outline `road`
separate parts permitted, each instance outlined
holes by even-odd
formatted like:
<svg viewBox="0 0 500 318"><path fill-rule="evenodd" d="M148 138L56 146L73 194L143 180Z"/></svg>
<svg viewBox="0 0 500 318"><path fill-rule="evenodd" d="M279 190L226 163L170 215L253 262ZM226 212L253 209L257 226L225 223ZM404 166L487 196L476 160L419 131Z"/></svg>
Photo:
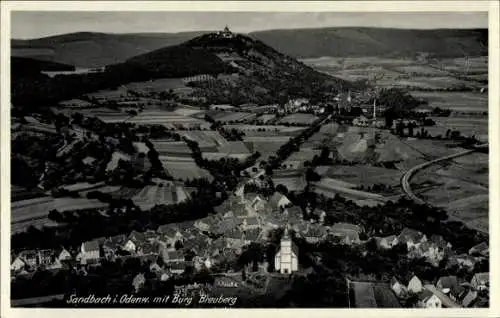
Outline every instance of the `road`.
<svg viewBox="0 0 500 318"><path fill-rule="evenodd" d="M458 153L439 158L429 161L413 167L404 174L401 179L401 185L403 190L409 198L420 204L428 204L427 202L420 198L415 194L413 192L410 185L410 181L417 171L421 170L439 162L448 160L452 159L469 154L484 148L487 147L487 143L476 147L475 149L463 151Z"/></svg>

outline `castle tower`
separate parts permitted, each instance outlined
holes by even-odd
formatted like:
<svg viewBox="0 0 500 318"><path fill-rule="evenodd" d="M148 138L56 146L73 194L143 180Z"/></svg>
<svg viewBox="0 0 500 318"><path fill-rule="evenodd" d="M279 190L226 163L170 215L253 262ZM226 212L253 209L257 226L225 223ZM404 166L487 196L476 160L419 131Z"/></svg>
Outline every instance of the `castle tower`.
<svg viewBox="0 0 500 318"><path fill-rule="evenodd" d="M298 270L298 249L296 245L292 241L289 235L288 224L281 240L280 245L280 249L275 257L275 269L282 274L290 274Z"/></svg>

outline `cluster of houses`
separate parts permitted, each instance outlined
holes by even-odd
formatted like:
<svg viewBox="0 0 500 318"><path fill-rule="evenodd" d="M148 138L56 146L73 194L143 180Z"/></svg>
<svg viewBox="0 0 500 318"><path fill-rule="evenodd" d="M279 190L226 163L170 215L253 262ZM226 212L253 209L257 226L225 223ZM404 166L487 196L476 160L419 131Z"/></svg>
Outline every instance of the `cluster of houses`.
<svg viewBox="0 0 500 318"><path fill-rule="evenodd" d="M459 308L482 307L488 302L489 284L489 272L483 273L476 273L469 282L465 281L461 281L455 276L445 276L441 277L433 284L425 284L414 274L409 280L393 278L390 283L391 288L398 299L403 300L414 296L416 301L412 305L421 308Z"/></svg>
<svg viewBox="0 0 500 318"><path fill-rule="evenodd" d="M378 247L384 249L389 249L401 243L406 245L409 258L423 258L429 263L436 267L439 266L442 260L446 260L446 268L451 268L455 266L469 270L473 270L476 263L488 258L489 250L487 243L483 242L471 248L468 253L456 254L450 243L445 241L442 236L434 235L428 238L425 234L412 229L404 228L399 235L392 235L384 237L374 237Z"/></svg>

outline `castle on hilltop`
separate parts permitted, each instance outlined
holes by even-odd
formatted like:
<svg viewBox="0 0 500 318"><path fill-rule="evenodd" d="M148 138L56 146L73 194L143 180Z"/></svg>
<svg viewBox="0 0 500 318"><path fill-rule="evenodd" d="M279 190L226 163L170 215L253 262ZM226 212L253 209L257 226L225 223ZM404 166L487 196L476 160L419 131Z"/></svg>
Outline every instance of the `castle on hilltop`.
<svg viewBox="0 0 500 318"><path fill-rule="evenodd" d="M230 30L228 26L226 25L223 31L220 31L216 34L219 35L220 37L227 38L233 38L234 36L234 35Z"/></svg>

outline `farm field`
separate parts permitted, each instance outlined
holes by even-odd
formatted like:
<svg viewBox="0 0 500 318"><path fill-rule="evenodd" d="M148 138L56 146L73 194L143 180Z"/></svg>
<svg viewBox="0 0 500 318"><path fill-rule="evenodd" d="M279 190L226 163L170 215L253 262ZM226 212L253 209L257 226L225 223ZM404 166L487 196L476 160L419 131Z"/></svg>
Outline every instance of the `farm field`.
<svg viewBox="0 0 500 318"><path fill-rule="evenodd" d="M313 124L319 118L311 114L300 113L296 113L284 117L277 121L281 124L287 123L292 124L305 125L309 125Z"/></svg>
<svg viewBox="0 0 500 318"><path fill-rule="evenodd" d="M275 155L277 150L283 145L289 141L291 137L287 136L278 136L248 137L244 136L244 141L248 148L252 149L253 152L257 152L261 153L261 159L266 160L267 156Z"/></svg>
<svg viewBox="0 0 500 318"><path fill-rule="evenodd" d="M431 117L436 123L434 130L442 129L444 132L443 137L446 133L446 130L450 129L453 130L459 130L463 136L470 136L474 135L480 140L486 142L488 141L488 117L481 118L473 117Z"/></svg>
<svg viewBox="0 0 500 318"><path fill-rule="evenodd" d="M481 112L488 111L488 95L483 93L465 92L436 92L414 91L408 92L417 99L423 99L428 101L430 107L437 107L454 110L454 111L471 112Z"/></svg>
<svg viewBox="0 0 500 318"><path fill-rule="evenodd" d="M158 109L150 109L142 112L135 116L128 118L125 122L133 123L141 125L152 125L154 124L163 125L169 128L173 127L182 129L187 128L207 129L211 126L209 123L203 120L183 115L179 113L181 111L170 111Z"/></svg>
<svg viewBox="0 0 500 318"><path fill-rule="evenodd" d="M83 109L67 108L56 107L52 107L51 110L56 114L62 114L68 117L77 112L81 114L86 117L96 117L102 121L106 123L115 123L124 122L128 118L132 116L124 112L103 107L87 108Z"/></svg>
<svg viewBox="0 0 500 318"><path fill-rule="evenodd" d="M276 118L276 115L274 114L263 114L257 118L257 121L259 121L265 124L266 123Z"/></svg>
<svg viewBox="0 0 500 318"><path fill-rule="evenodd" d="M208 131L202 130L204 131L180 131L179 133L181 136L193 141L197 142L200 149L211 148L216 148L225 145L227 141L219 132L215 131L208 130Z"/></svg>
<svg viewBox="0 0 500 318"><path fill-rule="evenodd" d="M441 207L448 211L450 215L463 221L471 227L487 232L488 230L488 215L489 211L488 198L488 178L488 154L474 153L466 156L457 158L450 163L440 165L436 165L417 173L412 180L412 185L422 184L426 183L431 185L424 191L418 192L419 196L430 203Z"/></svg>
<svg viewBox="0 0 500 318"><path fill-rule="evenodd" d="M222 158L235 158L241 161L247 158L252 155L252 153L245 144L244 142L240 141L228 141L223 145L218 147L216 151L209 151L201 153L204 159L211 160L218 160Z"/></svg>
<svg viewBox="0 0 500 318"><path fill-rule="evenodd" d="M192 154L191 150L184 141L157 140L151 140L155 150L159 153L160 156L177 157L186 157L191 158L191 154Z"/></svg>
<svg viewBox="0 0 500 318"><path fill-rule="evenodd" d="M337 194L341 195L349 199L356 200L361 200L365 199L378 201L383 202L388 200L382 196L378 194L362 191L351 189L350 187L346 187L345 183L341 181L329 178L323 178L318 182L313 182L314 188L314 192L321 195L332 198Z"/></svg>
<svg viewBox="0 0 500 318"><path fill-rule="evenodd" d="M192 88L185 85L181 78L163 78L149 81L141 82L137 82L126 84L124 88L142 93L156 93L165 92L171 89L176 93L189 94L194 90Z"/></svg>
<svg viewBox="0 0 500 318"><path fill-rule="evenodd" d="M235 129L244 132L246 136L260 135L264 134L268 136L274 136L278 134L281 135L297 135L301 132L307 128L301 127L289 127L282 125L262 125L240 124L228 124L223 126L226 129L230 130Z"/></svg>
<svg viewBox="0 0 500 318"><path fill-rule="evenodd" d="M321 152L320 150L316 150L311 148L304 147L300 147L300 151L292 153L283 164L287 169L295 169L304 168L304 163L307 161L311 162L315 155L319 156Z"/></svg>
<svg viewBox="0 0 500 318"><path fill-rule="evenodd" d="M365 165L346 166L338 165L333 166L320 166L316 167L315 171L322 176L328 177L333 179L340 180L343 182L352 186L371 186L375 184L382 184L394 186L399 186L399 182L402 172L398 170L384 168Z"/></svg>
<svg viewBox="0 0 500 318"><path fill-rule="evenodd" d="M304 170L300 169L294 170L296 169L288 169L286 170L279 170L275 171L272 177L273 184L276 186L281 184L285 186L289 191L302 191L306 187L307 183L305 176Z"/></svg>
<svg viewBox="0 0 500 318"><path fill-rule="evenodd" d="M456 87L460 85L471 86L476 85L466 81L459 80L452 76L432 77L419 76L415 76L407 79L401 78L395 81L388 79L384 79L377 81L377 85L385 87L398 87L405 88L405 87L421 89L444 89Z"/></svg>
<svg viewBox="0 0 500 318"><path fill-rule="evenodd" d="M219 111L210 111L206 114L212 117L215 121L226 122L241 122L255 119L257 115L255 113L243 112L220 111Z"/></svg>
<svg viewBox="0 0 500 318"><path fill-rule="evenodd" d="M203 169L197 166L194 161L178 161L162 158L160 158L164 168L175 180L183 180L181 181L205 178L211 181L213 178L208 170Z"/></svg>
<svg viewBox="0 0 500 318"><path fill-rule="evenodd" d="M189 198L189 194L184 188L184 187L167 183L163 184L152 185L148 185L141 189L134 195L131 198L135 205L136 205L143 210L148 210L152 208L156 205L160 205L162 204L167 205L179 203L184 201Z"/></svg>
<svg viewBox="0 0 500 318"><path fill-rule="evenodd" d="M106 208L108 204L94 199L78 198L62 198L42 197L44 198L39 198L14 202L11 205L11 218L12 230L21 231L32 225L37 226L50 225L52 223L47 217L50 211L54 209L60 212L85 210L90 209L97 209Z"/></svg>

